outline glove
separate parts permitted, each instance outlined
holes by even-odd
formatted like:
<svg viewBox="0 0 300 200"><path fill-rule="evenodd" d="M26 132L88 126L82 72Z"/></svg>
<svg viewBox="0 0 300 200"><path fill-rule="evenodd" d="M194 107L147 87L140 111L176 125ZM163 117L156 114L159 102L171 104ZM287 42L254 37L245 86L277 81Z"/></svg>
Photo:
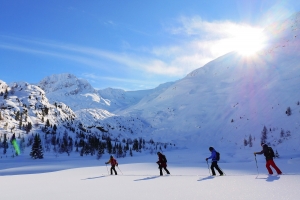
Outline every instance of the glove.
<svg viewBox="0 0 300 200"><path fill-rule="evenodd" d="M115 165L118 166L118 164Z"/></svg>
<svg viewBox="0 0 300 200"><path fill-rule="evenodd" d="M106 161L105 164L108 164Z"/></svg>
<svg viewBox="0 0 300 200"><path fill-rule="evenodd" d="M256 152L254 152L255 157L256 156Z"/></svg>
<svg viewBox="0 0 300 200"><path fill-rule="evenodd" d="M208 161L208 158L206 158L206 161Z"/></svg>

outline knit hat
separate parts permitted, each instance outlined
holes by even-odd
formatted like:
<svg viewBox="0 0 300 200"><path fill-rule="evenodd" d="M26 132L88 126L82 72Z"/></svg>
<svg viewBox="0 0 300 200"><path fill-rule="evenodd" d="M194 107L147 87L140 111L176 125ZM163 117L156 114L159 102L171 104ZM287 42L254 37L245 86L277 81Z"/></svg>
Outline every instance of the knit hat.
<svg viewBox="0 0 300 200"><path fill-rule="evenodd" d="M211 152L214 148L213 147L209 147L209 149Z"/></svg>

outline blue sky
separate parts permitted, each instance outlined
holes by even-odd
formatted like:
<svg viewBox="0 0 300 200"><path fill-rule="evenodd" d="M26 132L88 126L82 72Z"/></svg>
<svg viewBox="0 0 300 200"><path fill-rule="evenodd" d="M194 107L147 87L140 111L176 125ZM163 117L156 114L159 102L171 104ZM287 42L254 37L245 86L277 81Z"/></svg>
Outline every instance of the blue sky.
<svg viewBox="0 0 300 200"><path fill-rule="evenodd" d="M253 43L258 40L251 37L262 32L263 28L275 21L284 19L296 12L300 11L300 2L296 0L288 0L284 1L268 0L176 0L121 0L58 1L22 0L16 1L0 0L0 79L8 83L16 81L25 81L31 83L37 83L45 77L53 74L66 73L71 73L80 78L87 79L96 89L103 89L108 87L132 90L151 89L163 83L180 79L190 72L202 66L206 63L230 51L247 48L245 41Z"/></svg>

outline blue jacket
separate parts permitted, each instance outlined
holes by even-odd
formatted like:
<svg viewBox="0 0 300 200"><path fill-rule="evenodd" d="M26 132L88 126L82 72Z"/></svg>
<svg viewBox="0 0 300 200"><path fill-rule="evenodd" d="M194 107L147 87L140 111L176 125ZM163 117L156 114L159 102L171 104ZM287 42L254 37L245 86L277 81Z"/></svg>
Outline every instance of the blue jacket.
<svg viewBox="0 0 300 200"><path fill-rule="evenodd" d="M214 148L211 152L211 156L207 159L212 159L212 161L217 161L216 157L217 155L216 156L216 151Z"/></svg>

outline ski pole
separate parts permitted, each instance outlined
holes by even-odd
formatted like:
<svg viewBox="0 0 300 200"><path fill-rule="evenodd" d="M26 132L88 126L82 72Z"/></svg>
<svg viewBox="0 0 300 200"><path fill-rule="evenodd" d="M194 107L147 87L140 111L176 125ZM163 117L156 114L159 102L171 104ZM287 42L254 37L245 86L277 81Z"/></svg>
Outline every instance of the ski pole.
<svg viewBox="0 0 300 200"><path fill-rule="evenodd" d="M256 156L256 154L254 154L255 156L255 158L257 170L258 175L259 175L258 166Z"/></svg>
<svg viewBox="0 0 300 200"><path fill-rule="evenodd" d="M109 173L108 168L106 163L106 166L108 174L109 176Z"/></svg>
<svg viewBox="0 0 300 200"><path fill-rule="evenodd" d="M208 170L211 177L211 174L209 169L208 160L206 160L207 162Z"/></svg>
<svg viewBox="0 0 300 200"><path fill-rule="evenodd" d="M122 175L123 175L123 174L119 167L118 166L117 164L117 166L120 171Z"/></svg>

